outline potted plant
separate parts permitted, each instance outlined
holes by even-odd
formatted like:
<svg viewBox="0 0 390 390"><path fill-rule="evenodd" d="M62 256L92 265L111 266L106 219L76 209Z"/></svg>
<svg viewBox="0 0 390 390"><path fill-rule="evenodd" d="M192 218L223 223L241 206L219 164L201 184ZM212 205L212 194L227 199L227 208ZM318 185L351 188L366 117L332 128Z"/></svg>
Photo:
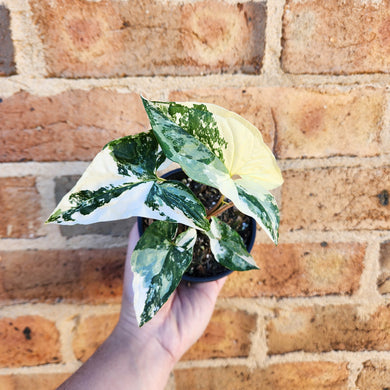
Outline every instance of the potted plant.
<svg viewBox="0 0 390 390"><path fill-rule="evenodd" d="M131 263L133 272L134 306L138 322L140 326L151 319L175 290L192 260L194 246L198 233L207 237L211 251L216 261L230 270L244 271L258 268L239 234L229 225L218 218L222 211L234 207L245 215L255 219L276 245L278 240L279 212L275 199L269 191L282 184L281 174L271 150L266 146L258 129L237 114L212 104L196 103L154 102L142 99L152 130L132 136L128 136L109 142L94 159L71 191L65 195L47 221L63 224L86 224L138 216L155 220L145 231L132 254ZM173 162L177 163L190 180L216 190L222 195L208 213L201 201L184 182L162 178L158 173Z"/></svg>

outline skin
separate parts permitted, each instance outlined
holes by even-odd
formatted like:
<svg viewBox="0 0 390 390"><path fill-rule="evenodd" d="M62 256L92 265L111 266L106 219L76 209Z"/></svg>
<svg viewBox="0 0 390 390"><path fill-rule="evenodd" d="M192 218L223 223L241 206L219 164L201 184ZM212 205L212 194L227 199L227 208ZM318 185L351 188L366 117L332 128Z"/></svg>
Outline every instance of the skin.
<svg viewBox="0 0 390 390"><path fill-rule="evenodd" d="M125 268L124 285L120 318L113 332L89 360L57 390L93 389L97 390L122 389L146 390L150 389L157 390L164 389L168 380L170 373L183 354L197 341L204 331L211 317L217 298L226 278L214 282L189 284L182 282L166 303L160 310L153 319L139 329L133 307L132 274L130 262L131 255L139 238L138 231L134 227L130 233Z"/></svg>

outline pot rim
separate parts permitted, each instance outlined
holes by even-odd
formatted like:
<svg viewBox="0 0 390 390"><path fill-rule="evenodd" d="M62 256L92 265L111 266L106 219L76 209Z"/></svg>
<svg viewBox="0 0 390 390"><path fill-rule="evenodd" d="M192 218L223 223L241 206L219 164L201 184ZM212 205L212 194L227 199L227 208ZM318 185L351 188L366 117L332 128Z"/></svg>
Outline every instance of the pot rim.
<svg viewBox="0 0 390 390"><path fill-rule="evenodd" d="M182 277L182 280L188 282L209 282L217 280L229 275L234 272L226 267L226 271L220 273L215 275L201 277L188 275L185 272ZM250 220L250 226L252 231L249 242L246 246L249 253L253 247L257 231L257 227L255 219L249 216ZM138 229L140 236L143 234L144 230L142 225L142 221L144 217L137 217L137 223ZM181 168L177 168L162 175L162 178L166 178L168 175L180 172L185 172Z"/></svg>

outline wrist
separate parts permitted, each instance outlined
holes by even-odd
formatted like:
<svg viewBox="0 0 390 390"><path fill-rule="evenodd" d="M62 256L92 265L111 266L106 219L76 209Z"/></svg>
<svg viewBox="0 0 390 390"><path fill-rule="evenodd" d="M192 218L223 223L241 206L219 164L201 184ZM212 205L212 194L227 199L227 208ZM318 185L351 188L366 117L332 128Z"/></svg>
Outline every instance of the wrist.
<svg viewBox="0 0 390 390"><path fill-rule="evenodd" d="M145 389L149 388L158 389L164 389L175 363L173 356L151 335L142 328L130 329L125 325L129 325L120 321L117 325L107 341L108 343L112 344L115 351L120 356L123 363L127 368L131 378L137 378L140 384L136 388Z"/></svg>

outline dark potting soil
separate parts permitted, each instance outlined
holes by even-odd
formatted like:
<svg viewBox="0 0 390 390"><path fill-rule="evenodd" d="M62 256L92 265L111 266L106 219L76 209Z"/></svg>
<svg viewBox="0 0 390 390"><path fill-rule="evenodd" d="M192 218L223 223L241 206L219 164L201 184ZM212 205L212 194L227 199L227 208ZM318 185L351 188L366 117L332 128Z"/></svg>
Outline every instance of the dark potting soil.
<svg viewBox="0 0 390 390"><path fill-rule="evenodd" d="M199 230L197 232L197 239L194 248L193 259L189 267L185 273L192 276L199 277L203 277L214 276L225 272L227 269L216 261L211 251L209 243L209 238ZM188 177L184 172L180 171L169 174L169 180L176 180L181 182L191 189L191 190L203 204L207 211L211 210L218 202L222 194L216 189L197 182ZM250 242L252 234L251 218L242 213L233 206L217 216L240 234L246 246ZM143 218L143 226L145 230L154 220ZM179 234L188 228L183 225L179 225L178 234Z"/></svg>

